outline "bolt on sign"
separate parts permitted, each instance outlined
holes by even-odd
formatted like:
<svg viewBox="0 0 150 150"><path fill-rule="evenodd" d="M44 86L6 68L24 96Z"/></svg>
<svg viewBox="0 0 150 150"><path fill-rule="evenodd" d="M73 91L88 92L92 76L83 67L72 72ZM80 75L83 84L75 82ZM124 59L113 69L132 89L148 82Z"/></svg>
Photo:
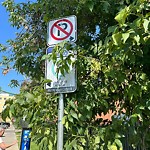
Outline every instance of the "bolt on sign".
<svg viewBox="0 0 150 150"><path fill-rule="evenodd" d="M47 45L50 46L55 45L61 42L67 40L65 41L75 42L77 39L77 21L76 16L72 15L73 16L69 16L64 18L53 20L48 23L48 30L47 34L48 32Z"/></svg>

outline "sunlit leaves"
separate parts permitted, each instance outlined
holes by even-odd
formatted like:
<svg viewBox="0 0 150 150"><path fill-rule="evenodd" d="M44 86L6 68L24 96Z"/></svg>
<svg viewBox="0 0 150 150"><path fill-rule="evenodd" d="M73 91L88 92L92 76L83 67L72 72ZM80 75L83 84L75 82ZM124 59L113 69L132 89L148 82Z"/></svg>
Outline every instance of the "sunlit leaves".
<svg viewBox="0 0 150 150"><path fill-rule="evenodd" d="M123 43L125 43L127 39L128 39L130 34L128 33L123 33L122 35L123 39Z"/></svg>
<svg viewBox="0 0 150 150"><path fill-rule="evenodd" d="M149 28L150 30L150 19L148 20L149 19L144 19L144 23L143 24L145 32L148 32L148 29L150 32Z"/></svg>
<svg viewBox="0 0 150 150"><path fill-rule="evenodd" d="M98 60L94 59L92 59L91 62L90 67L91 65L91 69L90 76L96 79L98 78L98 75L101 69L100 62Z"/></svg>
<svg viewBox="0 0 150 150"><path fill-rule="evenodd" d="M112 37L115 45L119 45L121 41L122 36L121 35L120 33L115 33L117 34L113 34Z"/></svg>
<svg viewBox="0 0 150 150"><path fill-rule="evenodd" d="M124 24L129 13L129 7L125 7L125 8L121 10L115 18L115 20L117 20L121 26L122 25Z"/></svg>

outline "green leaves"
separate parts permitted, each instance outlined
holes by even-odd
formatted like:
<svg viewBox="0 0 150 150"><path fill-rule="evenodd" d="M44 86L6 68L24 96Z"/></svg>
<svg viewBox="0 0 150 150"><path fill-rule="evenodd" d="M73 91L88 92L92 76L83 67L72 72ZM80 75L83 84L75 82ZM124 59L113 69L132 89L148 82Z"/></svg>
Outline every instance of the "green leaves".
<svg viewBox="0 0 150 150"><path fill-rule="evenodd" d="M129 7L125 7L125 8L121 10L115 18L116 22L117 20L119 24L122 25L124 24L129 13Z"/></svg>
<svg viewBox="0 0 150 150"><path fill-rule="evenodd" d="M94 7L94 1L92 0L88 0L87 3L86 3L90 11L92 12Z"/></svg>
<svg viewBox="0 0 150 150"><path fill-rule="evenodd" d="M121 149L123 147L122 143L119 139L115 139L115 141L116 145L118 145Z"/></svg>
<svg viewBox="0 0 150 150"><path fill-rule="evenodd" d="M72 110L71 109L70 113L72 117L78 120L78 117L76 112Z"/></svg>
<svg viewBox="0 0 150 150"><path fill-rule="evenodd" d="M129 37L131 35L128 33L124 33L122 34L123 42L124 44Z"/></svg>
<svg viewBox="0 0 150 150"><path fill-rule="evenodd" d="M113 34L112 37L113 41L115 45L119 45L121 43L121 39L122 37L121 33L115 33L117 34Z"/></svg>
<svg viewBox="0 0 150 150"><path fill-rule="evenodd" d="M24 95L26 98L31 100L34 99L34 95L30 93L26 92L28 93L25 93Z"/></svg>
<svg viewBox="0 0 150 150"><path fill-rule="evenodd" d="M96 137L95 138L95 144L101 143L100 142L100 137L98 136Z"/></svg>
<svg viewBox="0 0 150 150"><path fill-rule="evenodd" d="M150 25L150 20L146 19L144 19L143 27L144 27L145 32L148 32L148 29L150 32L150 27L149 23Z"/></svg>
<svg viewBox="0 0 150 150"><path fill-rule="evenodd" d="M116 24L115 26L110 26L108 29L108 34L115 32L115 31L117 28Z"/></svg>

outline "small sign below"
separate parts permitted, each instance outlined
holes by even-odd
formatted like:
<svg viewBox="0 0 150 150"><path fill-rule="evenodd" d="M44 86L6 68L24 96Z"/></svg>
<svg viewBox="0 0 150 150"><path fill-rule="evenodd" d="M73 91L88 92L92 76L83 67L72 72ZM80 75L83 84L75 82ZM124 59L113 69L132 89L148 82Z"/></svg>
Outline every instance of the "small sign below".
<svg viewBox="0 0 150 150"><path fill-rule="evenodd" d="M46 84L46 88L47 92L65 93L75 92L74 91L76 90L77 86L76 83L77 85L76 78L76 71L75 67L69 66L69 72L64 74L64 76L60 73L57 74L56 72L57 66L52 62L54 61L46 61L46 78L51 80L52 82ZM70 51L65 51L63 55L64 59L71 53L72 55L72 52ZM47 50L47 54L51 53L52 51L53 50L49 47ZM58 55L57 57L58 61L60 59ZM72 58L72 60L75 59L75 58L76 57ZM73 54L76 55L76 54L77 53Z"/></svg>

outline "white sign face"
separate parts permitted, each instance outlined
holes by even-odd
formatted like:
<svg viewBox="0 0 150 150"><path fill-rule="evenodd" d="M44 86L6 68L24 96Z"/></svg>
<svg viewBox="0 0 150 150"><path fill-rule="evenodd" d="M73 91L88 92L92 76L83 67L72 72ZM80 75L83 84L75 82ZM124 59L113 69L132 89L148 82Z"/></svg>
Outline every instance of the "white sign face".
<svg viewBox="0 0 150 150"><path fill-rule="evenodd" d="M77 39L77 28L76 30L77 25L76 16L70 16L65 18L64 18L50 21L48 25L48 35L47 42L48 46L51 46L59 43L66 40L66 41L75 42Z"/></svg>
<svg viewBox="0 0 150 150"><path fill-rule="evenodd" d="M47 61L46 63L47 67L46 72L46 78L51 80L52 82L46 84L46 90L49 92L64 93L68 93L73 92L75 91L77 86L75 85L77 84L76 79L76 71L75 67L68 66L70 67L69 71L70 69L69 73L65 73L64 77L61 73L56 74L58 73L56 73L57 66L51 61ZM64 59L68 54L69 53L64 53ZM59 60L59 57L58 58Z"/></svg>

